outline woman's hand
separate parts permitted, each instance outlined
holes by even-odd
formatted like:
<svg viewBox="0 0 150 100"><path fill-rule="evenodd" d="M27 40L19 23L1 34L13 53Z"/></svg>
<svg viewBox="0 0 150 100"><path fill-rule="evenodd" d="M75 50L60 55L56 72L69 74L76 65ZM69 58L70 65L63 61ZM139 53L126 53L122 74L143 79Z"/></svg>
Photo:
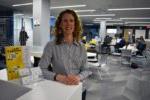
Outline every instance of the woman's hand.
<svg viewBox="0 0 150 100"><path fill-rule="evenodd" d="M56 77L56 81L60 82L67 85L78 85L80 81L80 77L76 75L71 74L66 76L64 75L58 74Z"/></svg>
<svg viewBox="0 0 150 100"><path fill-rule="evenodd" d="M58 74L56 77L56 81L60 82L64 84L67 84L66 80L66 76L64 75Z"/></svg>
<svg viewBox="0 0 150 100"><path fill-rule="evenodd" d="M78 85L80 81L80 77L76 75L70 74L68 75L67 76L67 84L70 85Z"/></svg>

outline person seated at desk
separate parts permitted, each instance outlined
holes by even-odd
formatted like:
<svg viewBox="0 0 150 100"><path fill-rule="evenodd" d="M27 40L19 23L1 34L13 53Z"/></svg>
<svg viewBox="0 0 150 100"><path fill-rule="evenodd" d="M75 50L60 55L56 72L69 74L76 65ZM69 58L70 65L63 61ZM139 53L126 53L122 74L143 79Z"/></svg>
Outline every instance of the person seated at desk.
<svg viewBox="0 0 150 100"><path fill-rule="evenodd" d="M144 39L143 36L140 36L139 40L138 38L137 41L137 46L136 46L138 50L137 53L137 55L144 55L142 54L143 52L146 48L146 44Z"/></svg>
<svg viewBox="0 0 150 100"><path fill-rule="evenodd" d="M106 35L104 39L104 41L107 45L111 43L112 39L113 38L108 35Z"/></svg>
<svg viewBox="0 0 150 100"><path fill-rule="evenodd" d="M55 35L56 37L54 41L50 42L49 41L44 49L44 50L43 54L39 63L40 68L41 67L43 74L44 78L54 80L67 85L76 85L80 83L78 82L83 82L83 89L82 100L85 100L86 92L85 80L88 76L92 74L92 72L88 70L87 69L87 58L85 49L80 42L80 35L82 31L81 25L78 17L76 13L72 10L71 10L68 9L61 12L58 17L55 24ZM47 70L47 67L50 65L48 64L52 64L53 72Z"/></svg>
<svg viewBox="0 0 150 100"><path fill-rule="evenodd" d="M102 54L106 54L110 53L110 46L104 41L101 47L101 52Z"/></svg>
<svg viewBox="0 0 150 100"><path fill-rule="evenodd" d="M110 45L112 38L108 35L106 35L104 39L104 41L101 48L101 53L110 53Z"/></svg>
<svg viewBox="0 0 150 100"><path fill-rule="evenodd" d="M122 52L118 49L120 48L123 48L124 47L126 43L124 38L120 35L119 40L118 38L115 46L115 51L118 53Z"/></svg>
<svg viewBox="0 0 150 100"><path fill-rule="evenodd" d="M143 68L149 68L150 66L150 50L148 49L147 49L143 51L143 56L136 56L132 57L131 62L132 63L131 66L134 65L133 68L134 66L138 68L138 67Z"/></svg>

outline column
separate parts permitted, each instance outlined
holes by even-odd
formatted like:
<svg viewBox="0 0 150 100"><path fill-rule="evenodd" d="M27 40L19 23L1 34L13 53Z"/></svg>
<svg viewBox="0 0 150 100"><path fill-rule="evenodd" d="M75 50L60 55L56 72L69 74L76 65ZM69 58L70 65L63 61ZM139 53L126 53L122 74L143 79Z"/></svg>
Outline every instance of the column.
<svg viewBox="0 0 150 100"><path fill-rule="evenodd" d="M40 46L44 47L46 44L50 39L50 24L49 26L50 22L49 24L50 16L50 0L33 0L33 21L34 25L33 30L33 46Z"/></svg>
<svg viewBox="0 0 150 100"><path fill-rule="evenodd" d="M101 39L102 43L103 42L106 34L106 21L101 21L100 24L99 35Z"/></svg>

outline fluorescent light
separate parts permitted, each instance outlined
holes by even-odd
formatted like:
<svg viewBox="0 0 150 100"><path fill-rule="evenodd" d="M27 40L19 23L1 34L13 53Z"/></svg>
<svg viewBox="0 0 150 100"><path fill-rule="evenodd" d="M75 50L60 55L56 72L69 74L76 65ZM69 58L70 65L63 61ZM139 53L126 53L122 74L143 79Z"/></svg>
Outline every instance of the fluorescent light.
<svg viewBox="0 0 150 100"><path fill-rule="evenodd" d="M120 19L107 19L109 20L105 19L107 20L103 19L106 21L123 21ZM95 21L104 21L101 19L94 19L96 20L92 20Z"/></svg>
<svg viewBox="0 0 150 100"><path fill-rule="evenodd" d="M25 14L17 13L19 14L14 14L14 16L23 16Z"/></svg>
<svg viewBox="0 0 150 100"><path fill-rule="evenodd" d="M50 9L55 9L68 8L72 8L76 7L74 8L79 7L85 7L87 5L71 5L69 6L60 6L54 7L50 7Z"/></svg>
<svg viewBox="0 0 150 100"><path fill-rule="evenodd" d="M93 9L89 9L87 10L75 10L75 12L92 12L97 11Z"/></svg>
<svg viewBox="0 0 150 100"><path fill-rule="evenodd" d="M34 3L24 3L22 4L17 4L11 5L14 7L23 6L32 5Z"/></svg>
<svg viewBox="0 0 150 100"><path fill-rule="evenodd" d="M109 20L113 18L95 18L95 20L101 19L105 19L104 20L106 19Z"/></svg>
<svg viewBox="0 0 150 100"><path fill-rule="evenodd" d="M115 16L115 14L100 14L98 15L79 15L79 17L88 17L101 16Z"/></svg>
<svg viewBox="0 0 150 100"><path fill-rule="evenodd" d="M115 24L116 25L123 24L125 23L106 23L106 25L110 25ZM97 21L94 21L96 22L92 22L95 23L101 23Z"/></svg>
<svg viewBox="0 0 150 100"><path fill-rule="evenodd" d="M121 24L125 24L123 23L105 23L108 25L116 24L114 25L118 24L117 25Z"/></svg>
<svg viewBox="0 0 150 100"><path fill-rule="evenodd" d="M126 17L124 18L119 18L122 19L150 19L150 17Z"/></svg>
<svg viewBox="0 0 150 100"><path fill-rule="evenodd" d="M131 10L150 10L150 8L115 8L113 9L108 9L108 11L118 11Z"/></svg>
<svg viewBox="0 0 150 100"><path fill-rule="evenodd" d="M125 22L126 24L131 23L142 24L140 23L145 24L150 23L150 22Z"/></svg>
<svg viewBox="0 0 150 100"><path fill-rule="evenodd" d="M127 26L150 26L150 24L130 24L128 25L124 25Z"/></svg>

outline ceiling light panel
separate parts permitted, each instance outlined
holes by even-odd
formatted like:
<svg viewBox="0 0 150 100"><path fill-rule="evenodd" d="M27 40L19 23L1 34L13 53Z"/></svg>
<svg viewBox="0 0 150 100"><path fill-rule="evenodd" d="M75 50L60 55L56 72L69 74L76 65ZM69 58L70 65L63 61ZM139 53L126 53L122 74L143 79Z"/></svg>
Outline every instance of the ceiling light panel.
<svg viewBox="0 0 150 100"><path fill-rule="evenodd" d="M102 20L100 19L104 20L102 19L106 20L109 20L113 18L95 18L95 20Z"/></svg>
<svg viewBox="0 0 150 100"><path fill-rule="evenodd" d="M86 7L86 5L71 5L67 6L60 6L50 7L50 9L56 9L69 8L73 8L82 7Z"/></svg>
<svg viewBox="0 0 150 100"><path fill-rule="evenodd" d="M150 19L150 17L126 17L122 18L119 19L132 19L134 20L135 19Z"/></svg>
<svg viewBox="0 0 150 100"><path fill-rule="evenodd" d="M79 17L89 17L102 16L115 16L115 14L98 14L96 15L79 15Z"/></svg>
<svg viewBox="0 0 150 100"><path fill-rule="evenodd" d="M115 8L113 9L108 9L108 11L120 11L133 10L150 10L150 8Z"/></svg>
<svg viewBox="0 0 150 100"><path fill-rule="evenodd" d="M145 24L150 23L150 22L125 22L126 24L131 23L136 23L139 24L137 23L141 24Z"/></svg>
<svg viewBox="0 0 150 100"><path fill-rule="evenodd" d="M97 10L93 9L88 9L86 10L76 10L74 11L79 13L80 12L93 12Z"/></svg>
<svg viewBox="0 0 150 100"><path fill-rule="evenodd" d="M24 3L22 4L16 4L12 5L13 7L24 6L32 5L34 3Z"/></svg>
<svg viewBox="0 0 150 100"><path fill-rule="evenodd" d="M92 21L104 21L102 20L109 21L123 21L120 19L96 19Z"/></svg>

